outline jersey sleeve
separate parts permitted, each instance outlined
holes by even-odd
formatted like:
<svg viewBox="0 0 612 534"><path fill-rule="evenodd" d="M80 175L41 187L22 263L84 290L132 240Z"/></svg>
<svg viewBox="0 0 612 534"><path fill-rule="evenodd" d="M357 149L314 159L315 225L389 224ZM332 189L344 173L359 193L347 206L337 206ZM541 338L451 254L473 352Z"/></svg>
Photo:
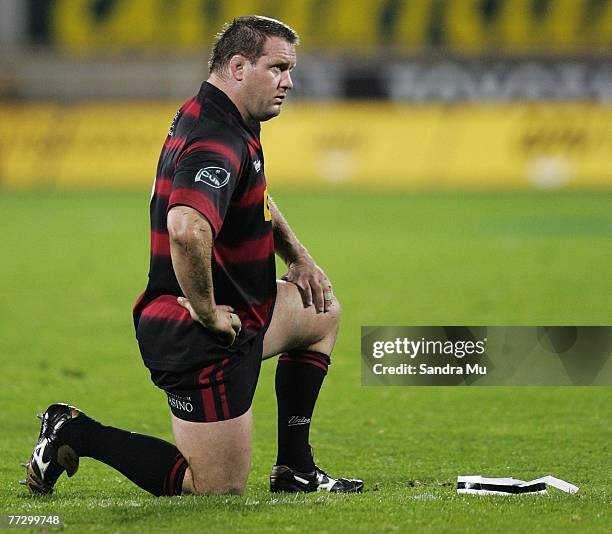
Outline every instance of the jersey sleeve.
<svg viewBox="0 0 612 534"><path fill-rule="evenodd" d="M221 140L203 139L197 141L186 147L177 161L173 179L172 191L169 200L168 211L174 206L183 205L188 206L198 211L207 219L211 226L214 239L220 230L233 194L239 181L242 168L242 156L239 149L231 144Z"/></svg>

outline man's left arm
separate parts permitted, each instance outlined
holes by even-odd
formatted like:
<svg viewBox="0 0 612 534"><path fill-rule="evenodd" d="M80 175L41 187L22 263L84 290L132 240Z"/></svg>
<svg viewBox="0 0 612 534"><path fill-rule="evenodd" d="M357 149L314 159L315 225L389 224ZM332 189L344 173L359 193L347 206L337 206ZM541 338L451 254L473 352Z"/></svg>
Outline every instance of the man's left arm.
<svg viewBox="0 0 612 534"><path fill-rule="evenodd" d="M267 197L272 221L275 247L275 252L284 262L287 266L287 273L280 278L294 284L299 288L305 308L314 303L317 313L327 312L333 301L333 293L331 283L321 268L317 265L307 250L299 241L271 197Z"/></svg>

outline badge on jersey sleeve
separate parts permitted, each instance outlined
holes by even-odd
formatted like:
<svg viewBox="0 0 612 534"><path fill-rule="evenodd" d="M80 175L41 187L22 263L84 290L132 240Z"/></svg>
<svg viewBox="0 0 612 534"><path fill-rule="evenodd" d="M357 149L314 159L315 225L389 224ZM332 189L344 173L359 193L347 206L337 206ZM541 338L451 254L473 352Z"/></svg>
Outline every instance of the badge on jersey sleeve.
<svg viewBox="0 0 612 534"><path fill-rule="evenodd" d="M231 173L223 168L217 167L207 167L199 170L195 177L195 182L202 182L211 187L219 189L223 187L229 183Z"/></svg>
<svg viewBox="0 0 612 534"><path fill-rule="evenodd" d="M263 204L264 208L264 220L267 221L271 221L272 219L270 211L269 204L267 188L264 191L264 200Z"/></svg>

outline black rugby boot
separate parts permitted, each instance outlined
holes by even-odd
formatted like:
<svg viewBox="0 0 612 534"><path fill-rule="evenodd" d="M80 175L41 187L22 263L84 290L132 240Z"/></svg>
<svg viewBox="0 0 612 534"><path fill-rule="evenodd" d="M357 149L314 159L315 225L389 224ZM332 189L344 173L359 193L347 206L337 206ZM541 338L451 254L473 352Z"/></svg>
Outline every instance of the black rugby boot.
<svg viewBox="0 0 612 534"><path fill-rule="evenodd" d="M60 442L58 438L58 433L60 429L81 415L80 411L74 407L67 404L60 403L49 406L43 414L38 414L41 421L41 428L36 445L29 462L21 464L26 468L26 479L19 483L26 485L32 494L51 494L58 478L65 470L70 478L76 473L79 465L79 458L73 448Z"/></svg>
<svg viewBox="0 0 612 534"><path fill-rule="evenodd" d="M340 478L336 479L331 477L326 473L315 465L315 469L309 473L302 473L282 465L277 465L273 467L270 477L270 492L305 492L326 491L334 493L361 493L363 489L363 481L356 479Z"/></svg>

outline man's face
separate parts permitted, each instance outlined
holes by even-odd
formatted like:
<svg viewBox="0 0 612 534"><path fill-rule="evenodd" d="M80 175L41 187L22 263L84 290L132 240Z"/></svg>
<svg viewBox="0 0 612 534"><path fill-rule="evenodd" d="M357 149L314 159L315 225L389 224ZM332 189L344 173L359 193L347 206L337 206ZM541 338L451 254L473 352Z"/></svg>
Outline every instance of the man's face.
<svg viewBox="0 0 612 534"><path fill-rule="evenodd" d="M290 73L296 64L295 46L278 37L268 37L264 47L264 54L253 64L246 62L242 90L244 106L251 119L257 121L266 121L278 115L283 101L289 91L293 86Z"/></svg>

